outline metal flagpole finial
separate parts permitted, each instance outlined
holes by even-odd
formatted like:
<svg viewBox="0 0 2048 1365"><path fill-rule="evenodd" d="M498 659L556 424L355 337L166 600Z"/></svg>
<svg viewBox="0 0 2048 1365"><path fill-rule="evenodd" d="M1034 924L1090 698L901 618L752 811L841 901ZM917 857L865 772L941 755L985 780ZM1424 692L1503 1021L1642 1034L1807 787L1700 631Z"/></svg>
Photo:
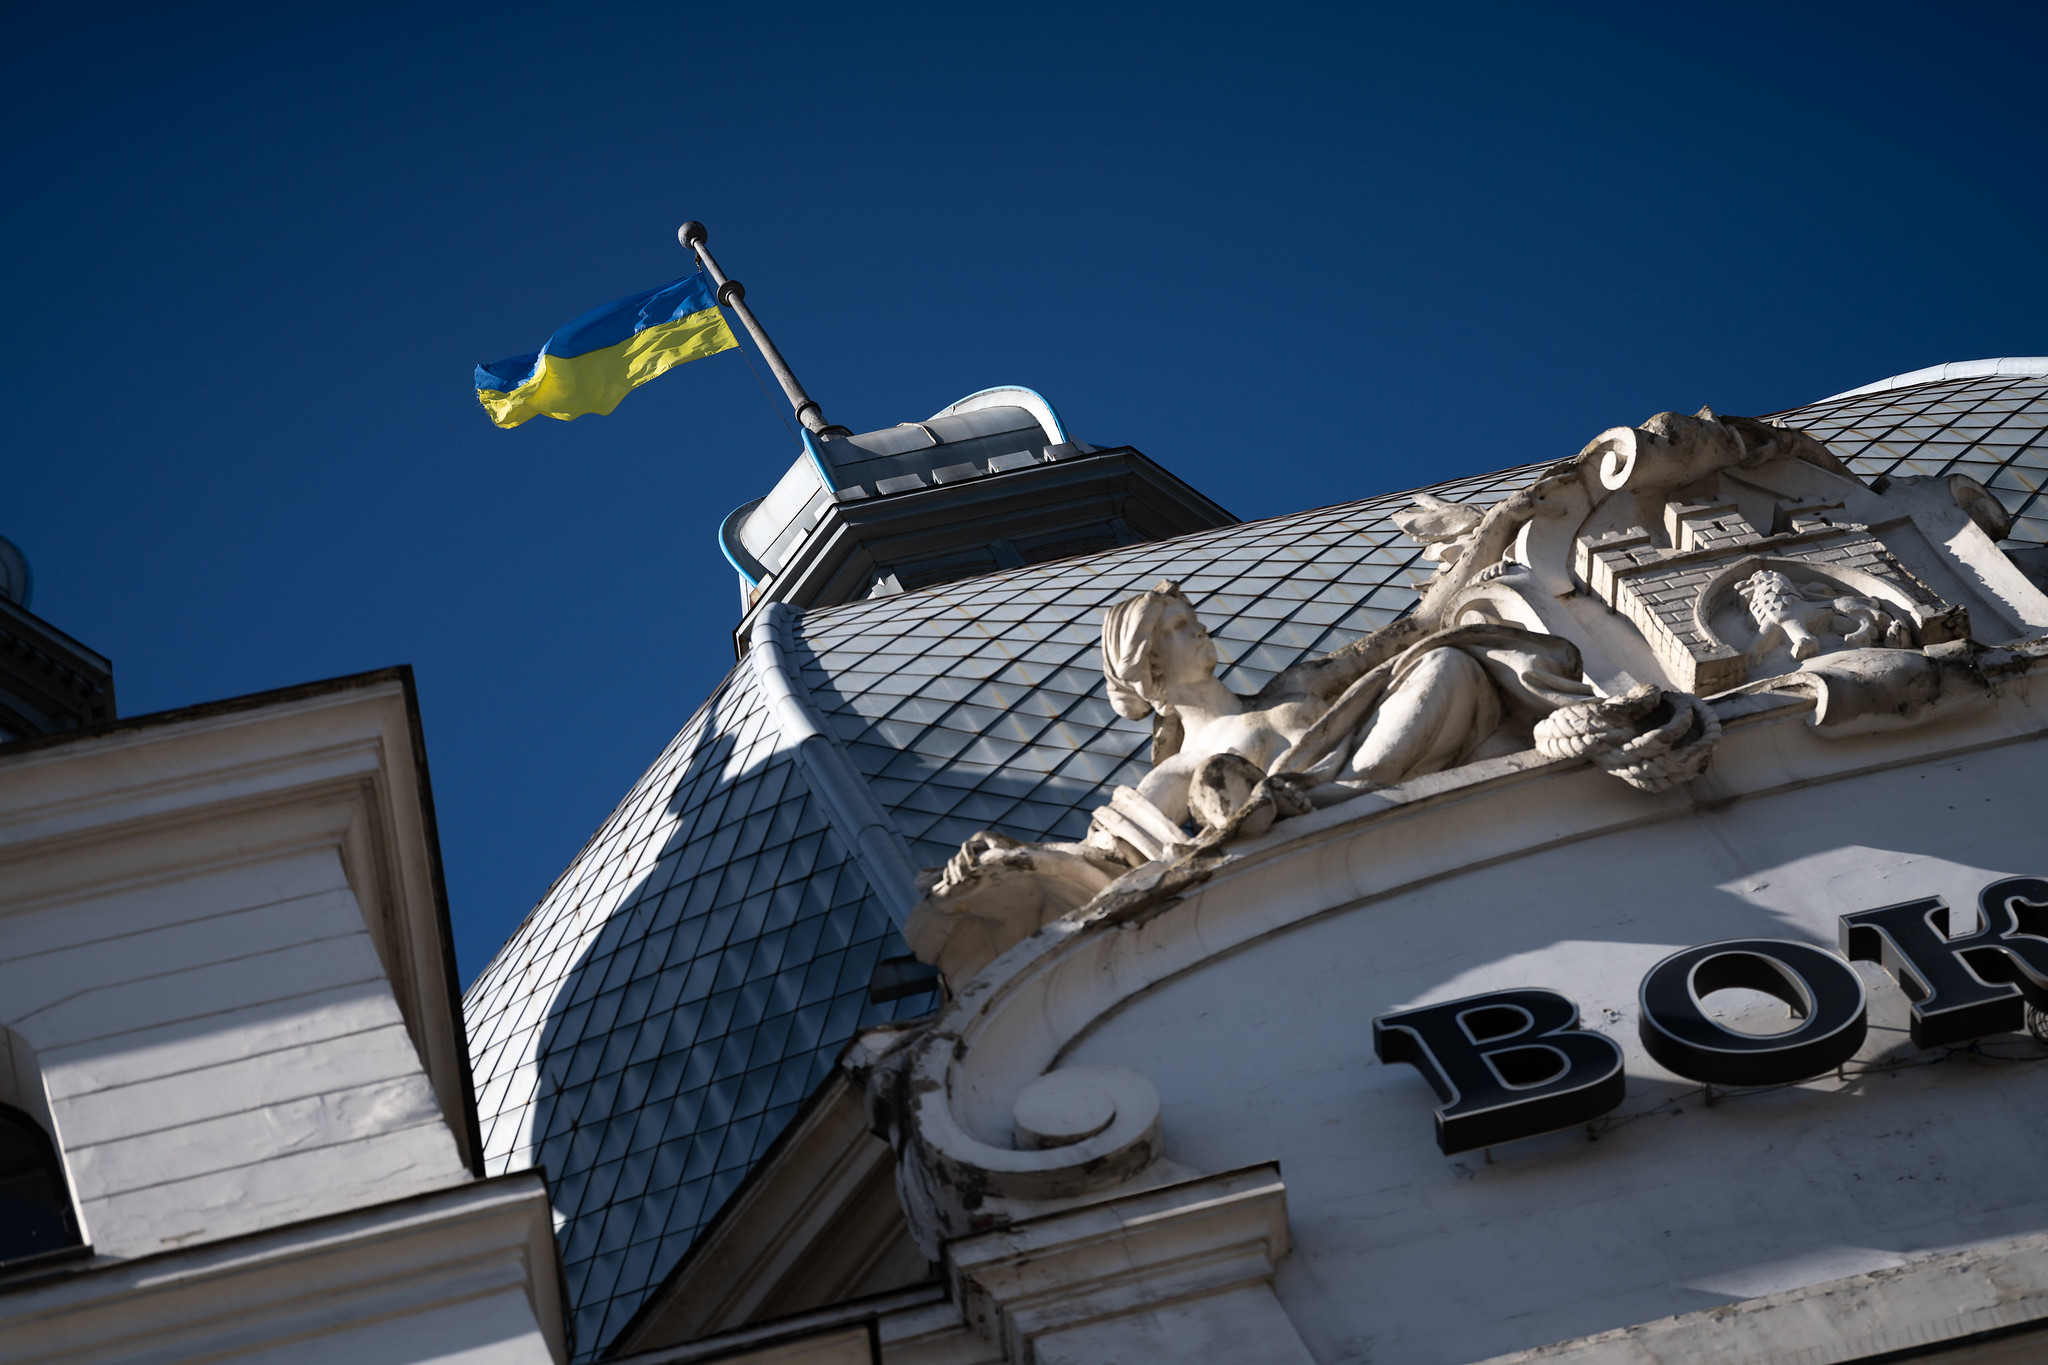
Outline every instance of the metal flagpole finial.
<svg viewBox="0 0 2048 1365"><path fill-rule="evenodd" d="M702 223L690 219L681 225L677 233L680 244L694 256L715 286L717 301L737 315L755 343L764 360L781 385L800 422L815 435L828 438L851 436L850 429L825 423L820 405L807 394L790 369L745 300L745 287L738 281L727 278L705 246L709 234Z"/></svg>

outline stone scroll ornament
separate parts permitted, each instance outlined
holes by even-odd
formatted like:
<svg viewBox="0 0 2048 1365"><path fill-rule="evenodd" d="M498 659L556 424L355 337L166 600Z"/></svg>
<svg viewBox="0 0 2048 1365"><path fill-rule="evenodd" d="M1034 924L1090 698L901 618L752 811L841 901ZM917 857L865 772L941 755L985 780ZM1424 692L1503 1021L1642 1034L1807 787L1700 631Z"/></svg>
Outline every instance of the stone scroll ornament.
<svg viewBox="0 0 2048 1365"><path fill-rule="evenodd" d="M1052 1069L1024 1085L1011 1099L1009 1143L982 1137L954 1110L954 1040L921 1031L883 1028L859 1036L843 1063L862 1087L869 1126L895 1149L898 1193L914 1240L928 1260L939 1261L946 1240L998 1226L1049 1202L1075 1199L1122 1185L1152 1168L1162 1153L1161 1104L1157 1089L1141 1073L1116 1065L1078 1065Z"/></svg>

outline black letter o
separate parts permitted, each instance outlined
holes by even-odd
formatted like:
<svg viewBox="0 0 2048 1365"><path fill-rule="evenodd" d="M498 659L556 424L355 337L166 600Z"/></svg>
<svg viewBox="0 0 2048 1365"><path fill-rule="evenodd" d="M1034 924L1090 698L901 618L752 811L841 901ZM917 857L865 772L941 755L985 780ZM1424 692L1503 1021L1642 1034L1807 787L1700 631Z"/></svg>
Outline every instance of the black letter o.
<svg viewBox="0 0 2048 1365"><path fill-rule="evenodd" d="M1678 1075L1713 1085L1748 1087L1798 1082L1834 1069L1855 1055L1867 1034L1867 1004L1864 983L1852 967L1834 954L1807 944L1771 939L1738 939L1691 947L1662 960L1643 979L1639 993L1639 1037L1652 1059ZM1788 1032L1767 1036L1739 1033L1716 1022L1703 1011L1702 998L1725 988L1744 988L1768 994L1786 1003L1805 1022Z"/></svg>

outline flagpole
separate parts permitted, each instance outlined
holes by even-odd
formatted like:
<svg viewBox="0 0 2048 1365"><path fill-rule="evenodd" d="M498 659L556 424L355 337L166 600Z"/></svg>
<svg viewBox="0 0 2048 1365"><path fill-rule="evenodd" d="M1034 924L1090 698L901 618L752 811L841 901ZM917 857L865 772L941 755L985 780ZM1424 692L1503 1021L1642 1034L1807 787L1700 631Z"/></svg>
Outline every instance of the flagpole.
<svg viewBox="0 0 2048 1365"><path fill-rule="evenodd" d="M778 380L800 423L813 434L824 437L844 437L852 434L848 428L826 424L820 405L807 394L745 301L745 288L739 281L728 279L704 245L709 234L703 224L692 220L684 223L678 230L678 239L685 249L690 251L716 286L718 302L735 313L750 334L763 358Z"/></svg>

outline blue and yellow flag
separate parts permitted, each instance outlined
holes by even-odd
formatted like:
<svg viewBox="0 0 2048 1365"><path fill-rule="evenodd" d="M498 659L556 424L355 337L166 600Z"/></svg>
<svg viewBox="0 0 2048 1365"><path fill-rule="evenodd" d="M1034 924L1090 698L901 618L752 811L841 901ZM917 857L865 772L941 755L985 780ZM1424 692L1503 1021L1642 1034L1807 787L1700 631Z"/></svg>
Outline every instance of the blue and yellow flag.
<svg viewBox="0 0 2048 1365"><path fill-rule="evenodd" d="M475 379L479 400L498 427L512 428L539 414L567 421L585 414L609 415L628 392L677 365L734 347L737 343L717 305L708 279L699 271L663 287L636 294L588 312L553 334L540 351L476 367Z"/></svg>

